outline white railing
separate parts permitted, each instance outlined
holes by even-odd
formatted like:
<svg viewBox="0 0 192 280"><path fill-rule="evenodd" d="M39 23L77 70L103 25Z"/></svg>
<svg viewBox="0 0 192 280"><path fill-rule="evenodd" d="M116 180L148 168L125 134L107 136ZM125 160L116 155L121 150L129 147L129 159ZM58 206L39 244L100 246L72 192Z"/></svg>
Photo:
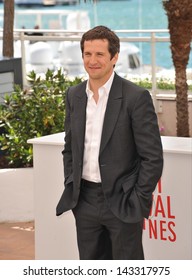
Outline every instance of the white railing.
<svg viewBox="0 0 192 280"><path fill-rule="evenodd" d="M20 40L21 42L22 69L23 75L23 82L25 86L27 84L26 77L26 71L25 48L25 41L80 41L81 37L85 30L64 30L58 29L60 30L36 29L14 29L14 40ZM156 98L157 87L156 84L156 42L170 42L169 35L169 31L166 29L150 30L146 30L115 30L119 37L121 42L141 42L139 43L147 42L150 44L151 58L151 66L152 88L152 94L155 101ZM35 35L37 33L42 33L44 37ZM160 33L167 34L165 37L159 36ZM1 29L0 34L0 39L2 39L2 31ZM143 33L146 36L142 36Z"/></svg>
<svg viewBox="0 0 192 280"><path fill-rule="evenodd" d="M14 40L21 40L21 50L23 65L24 75L25 73L25 50L24 45L25 41L64 41L80 41L81 37L85 30L68 30L48 29L50 30L44 29L15 29L14 34ZM156 63L156 42L169 42L169 31L166 29L161 29L157 30L114 30L119 35L121 42L148 42L151 46L151 63L152 73L153 88L157 87L155 86ZM158 36L159 33L167 33L167 37ZM4 31L0 30L0 41L3 37L3 32ZM44 37L40 36L35 36L36 33L42 33ZM140 36L145 33L149 36ZM139 35L129 36L133 34L140 34ZM34 35L29 35L32 34Z"/></svg>
<svg viewBox="0 0 192 280"><path fill-rule="evenodd" d="M26 65L25 52L26 54L25 45L25 41L54 41L58 42L67 41L80 41L81 37L85 30L71 30L57 29L59 30L51 29L14 29L14 40L19 40L21 43L22 70L23 78L23 82L24 86L27 85ZM157 86L156 77L157 70L156 57L156 44L159 42L170 42L169 34L169 30L165 29L157 29L159 30L154 29L148 30L115 30L119 37L121 42L137 42L141 43L146 42L150 44L151 60L151 71L152 87L152 91L151 91L155 105L156 105ZM3 39L3 31L4 30L0 29L0 40ZM34 35L37 33L42 33L43 36ZM166 36L162 36L162 34L166 34Z"/></svg>

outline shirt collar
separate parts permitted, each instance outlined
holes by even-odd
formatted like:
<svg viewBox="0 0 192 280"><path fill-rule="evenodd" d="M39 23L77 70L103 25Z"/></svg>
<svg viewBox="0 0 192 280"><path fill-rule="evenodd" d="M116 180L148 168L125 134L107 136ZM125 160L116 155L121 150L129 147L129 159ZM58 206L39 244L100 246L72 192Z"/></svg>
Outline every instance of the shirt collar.
<svg viewBox="0 0 192 280"><path fill-rule="evenodd" d="M114 73L115 75L114 70L113 72L108 80L104 85L99 88L99 92L101 90L103 90L106 94L108 97L111 88L114 77ZM89 85L89 81L88 79L86 86L86 91L88 98L92 97L93 96L93 92L90 90Z"/></svg>

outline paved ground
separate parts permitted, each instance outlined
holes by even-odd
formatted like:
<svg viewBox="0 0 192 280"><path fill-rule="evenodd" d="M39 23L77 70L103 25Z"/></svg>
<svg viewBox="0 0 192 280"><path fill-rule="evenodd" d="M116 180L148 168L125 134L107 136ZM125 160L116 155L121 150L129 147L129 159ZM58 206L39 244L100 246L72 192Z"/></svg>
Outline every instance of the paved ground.
<svg viewBox="0 0 192 280"><path fill-rule="evenodd" d="M35 258L34 241L34 222L19 222L17 223L0 223L0 260L32 260Z"/></svg>

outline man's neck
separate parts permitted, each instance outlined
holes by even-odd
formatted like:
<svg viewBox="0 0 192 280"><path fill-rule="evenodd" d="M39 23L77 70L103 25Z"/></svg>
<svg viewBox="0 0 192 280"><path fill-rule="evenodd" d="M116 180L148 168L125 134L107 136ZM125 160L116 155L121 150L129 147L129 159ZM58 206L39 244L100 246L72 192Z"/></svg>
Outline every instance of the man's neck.
<svg viewBox="0 0 192 280"><path fill-rule="evenodd" d="M94 93L98 93L99 88L103 86L110 78L113 72L106 78L104 79L93 79L89 78L89 86L90 90Z"/></svg>

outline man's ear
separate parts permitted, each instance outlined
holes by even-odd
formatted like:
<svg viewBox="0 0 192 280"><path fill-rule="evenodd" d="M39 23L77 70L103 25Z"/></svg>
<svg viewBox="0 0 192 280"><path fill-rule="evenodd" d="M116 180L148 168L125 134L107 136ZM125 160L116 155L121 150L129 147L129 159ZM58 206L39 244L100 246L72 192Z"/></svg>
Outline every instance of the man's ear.
<svg viewBox="0 0 192 280"><path fill-rule="evenodd" d="M117 53L113 56L112 61L114 66L115 66L119 56L119 54Z"/></svg>

